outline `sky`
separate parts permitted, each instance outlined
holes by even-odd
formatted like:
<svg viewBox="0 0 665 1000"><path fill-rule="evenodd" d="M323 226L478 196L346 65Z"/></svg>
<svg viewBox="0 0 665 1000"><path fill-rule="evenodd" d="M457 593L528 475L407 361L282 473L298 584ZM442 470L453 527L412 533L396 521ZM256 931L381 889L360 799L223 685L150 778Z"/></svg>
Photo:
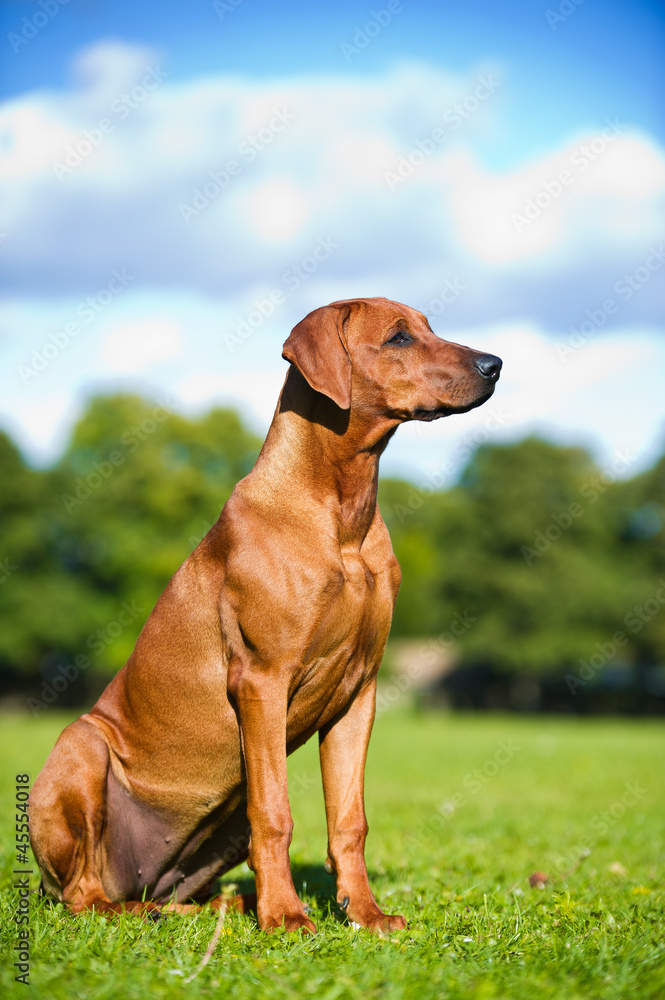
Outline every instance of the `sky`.
<svg viewBox="0 0 665 1000"><path fill-rule="evenodd" d="M530 432L591 448L602 466L632 476L665 448L665 124L662 110L665 58L665 5L564 0L557 3L438 3L431 0L276 4L260 0L215 0L187 3L116 0L5 0L0 5L0 381L0 422L35 465L55 461L91 393L129 390L155 396L190 414L233 404L259 434L267 429L286 369L280 349L290 330L308 311L335 299L383 295L423 310L439 336L502 356L505 368L493 401L471 414L400 428L382 460L383 472L423 482L452 480L475 443L520 439Z"/></svg>

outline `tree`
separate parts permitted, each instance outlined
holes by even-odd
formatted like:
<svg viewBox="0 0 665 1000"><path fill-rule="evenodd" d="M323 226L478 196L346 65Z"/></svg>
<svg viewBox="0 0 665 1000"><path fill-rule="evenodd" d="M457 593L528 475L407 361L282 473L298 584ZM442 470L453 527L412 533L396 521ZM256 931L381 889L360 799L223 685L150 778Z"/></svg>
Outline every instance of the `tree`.
<svg viewBox="0 0 665 1000"><path fill-rule="evenodd" d="M630 638L630 643L640 664L665 666L665 455L652 468L628 481L617 484L611 492L610 501L615 527L615 537L611 557L621 568L623 576L632 583L623 626Z"/></svg>
<svg viewBox="0 0 665 1000"><path fill-rule="evenodd" d="M211 527L234 486L252 467L261 444L232 411L217 409L196 421L182 417L163 405L127 395L93 398L76 426L63 458L52 469L42 473L27 469L6 439L0 449L0 465L8 483L13 482L11 509L3 513L3 528L12 560L21 566L4 588L0 619L0 661L13 670L34 673L41 667L43 676L82 653L91 660L93 671L116 670L126 661L143 623L170 577Z"/></svg>
<svg viewBox="0 0 665 1000"><path fill-rule="evenodd" d="M428 541L420 546L426 557L428 594L416 583L417 607L408 626L410 633L431 634L434 619L437 631L446 629L456 612L477 620L458 639L462 660L487 663L505 671L546 672L576 664L621 627L639 583L626 577L616 556L616 524L610 498L613 491L585 449L563 448L534 437L513 445L484 445L475 452L454 489L428 498L400 524L398 517L391 517L395 549L404 566L404 592L413 586L410 558L416 536ZM396 627L402 629L403 618L398 604Z"/></svg>
<svg viewBox="0 0 665 1000"><path fill-rule="evenodd" d="M482 663L505 672L579 672L579 662L612 645L613 634L625 633L620 656L651 669L665 661L665 456L651 469L629 480L616 482L602 474L587 451L530 438L515 444L481 446L471 457L456 486L441 492L390 479L380 482L379 503L404 574L391 635L427 637L448 633L455 622L459 653L463 663ZM195 420L177 414L166 404L129 395L91 398L61 459L50 469L38 471L27 466L8 436L0 434L0 476L8 487L0 495L0 681L6 689L22 677L49 681L81 657L88 660L84 678L115 671L127 660L141 627L169 579L216 520L235 483L251 470L261 443L231 410L217 409ZM89 696L78 681L68 688L67 698L83 700Z"/></svg>

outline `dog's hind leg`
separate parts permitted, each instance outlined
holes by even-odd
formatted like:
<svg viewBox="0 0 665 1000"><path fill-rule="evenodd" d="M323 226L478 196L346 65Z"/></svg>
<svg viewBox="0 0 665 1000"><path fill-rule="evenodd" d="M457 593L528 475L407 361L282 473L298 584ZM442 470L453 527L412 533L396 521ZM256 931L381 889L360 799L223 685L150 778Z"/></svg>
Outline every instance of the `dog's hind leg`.
<svg viewBox="0 0 665 1000"><path fill-rule="evenodd" d="M30 795L30 827L32 848L42 875L42 883L44 894L69 905L73 914L94 908L99 912L142 912L157 909L154 904L138 901L114 902L103 883L100 869L103 865L102 834L106 818L106 798L109 750L100 733L84 719L79 719L64 730L34 785Z"/></svg>

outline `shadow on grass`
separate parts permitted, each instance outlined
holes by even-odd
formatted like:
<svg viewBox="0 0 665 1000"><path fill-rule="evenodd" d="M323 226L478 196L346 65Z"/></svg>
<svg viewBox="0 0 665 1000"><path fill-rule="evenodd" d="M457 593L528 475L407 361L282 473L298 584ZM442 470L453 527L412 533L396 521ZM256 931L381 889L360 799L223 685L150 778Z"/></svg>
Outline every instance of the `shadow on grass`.
<svg viewBox="0 0 665 1000"><path fill-rule="evenodd" d="M336 900L336 884L335 877L327 873L323 865L303 864L295 862L291 866L293 880L296 891L301 899L309 899L314 901L317 908L326 916L331 916L340 923L348 923L346 916ZM243 895L255 892L255 883L252 877L244 877L233 881L238 887L236 892Z"/></svg>

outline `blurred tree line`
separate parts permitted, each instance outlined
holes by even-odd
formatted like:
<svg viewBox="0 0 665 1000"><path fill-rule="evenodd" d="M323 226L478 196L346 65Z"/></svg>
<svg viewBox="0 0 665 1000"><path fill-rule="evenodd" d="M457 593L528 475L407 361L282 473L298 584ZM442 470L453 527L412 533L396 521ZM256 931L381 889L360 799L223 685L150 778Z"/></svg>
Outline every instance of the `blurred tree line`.
<svg viewBox="0 0 665 1000"><path fill-rule="evenodd" d="M665 664L665 455L650 471L625 479L629 459L616 456L615 468L601 472L585 449L562 447L531 437L513 445L484 444L472 455L457 484L443 492L392 479L381 480L379 502L403 570L403 583L394 620L392 637L446 636L456 621L456 651L462 663L484 662L505 673L542 673L579 669L580 661L609 654L612 645L628 663ZM196 421L173 412L167 403L118 394L92 399L74 430L68 448L54 467L40 472L28 466L8 436L0 434L0 473L4 487L0 496L0 691L36 691L64 675L68 680L60 704L86 700L126 661L143 623L171 575L211 527L236 482L250 471L262 443L231 410L216 409Z"/></svg>

